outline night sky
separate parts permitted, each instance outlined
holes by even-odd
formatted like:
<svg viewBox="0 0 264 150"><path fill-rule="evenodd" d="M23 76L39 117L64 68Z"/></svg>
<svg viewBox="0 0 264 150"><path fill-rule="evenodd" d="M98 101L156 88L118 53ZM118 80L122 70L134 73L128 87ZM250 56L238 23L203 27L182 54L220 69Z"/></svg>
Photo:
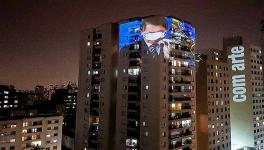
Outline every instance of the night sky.
<svg viewBox="0 0 264 150"><path fill-rule="evenodd" d="M84 1L70 0L0 0L0 84L13 84L19 89L31 89L38 84L44 85L53 84L67 84L69 80L77 83L78 73L80 34L80 30L98 25L103 23L112 22L137 16L156 15L165 15L175 16L191 22L196 27L197 35L197 48L222 48L222 40L223 36L241 35L254 44L260 45L260 22L264 17L264 0L217 0L192 0L132 0L88 0Z"/></svg>

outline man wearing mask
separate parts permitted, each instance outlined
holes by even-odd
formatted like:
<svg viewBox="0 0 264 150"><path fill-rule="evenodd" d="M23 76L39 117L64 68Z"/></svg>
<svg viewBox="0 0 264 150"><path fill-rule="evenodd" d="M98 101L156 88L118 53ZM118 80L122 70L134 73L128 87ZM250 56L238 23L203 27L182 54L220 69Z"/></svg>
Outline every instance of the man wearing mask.
<svg viewBox="0 0 264 150"><path fill-rule="evenodd" d="M163 53L165 58L169 59L169 39L166 39L167 25L167 20L163 17L151 17L143 19L142 26L142 35L145 42L149 50L148 49L148 54L151 54L153 57L154 58Z"/></svg>

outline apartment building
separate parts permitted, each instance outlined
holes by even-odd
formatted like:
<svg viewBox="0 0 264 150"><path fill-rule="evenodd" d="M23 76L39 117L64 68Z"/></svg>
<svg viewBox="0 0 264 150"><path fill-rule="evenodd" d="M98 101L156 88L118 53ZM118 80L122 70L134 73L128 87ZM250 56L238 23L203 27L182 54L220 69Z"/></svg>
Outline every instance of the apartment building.
<svg viewBox="0 0 264 150"><path fill-rule="evenodd" d="M29 116L25 117L21 116L0 118L0 146L1 150L31 150L32 146L38 146L44 148L48 150L61 150L62 127L63 121L63 117L59 115L38 115L36 116Z"/></svg>

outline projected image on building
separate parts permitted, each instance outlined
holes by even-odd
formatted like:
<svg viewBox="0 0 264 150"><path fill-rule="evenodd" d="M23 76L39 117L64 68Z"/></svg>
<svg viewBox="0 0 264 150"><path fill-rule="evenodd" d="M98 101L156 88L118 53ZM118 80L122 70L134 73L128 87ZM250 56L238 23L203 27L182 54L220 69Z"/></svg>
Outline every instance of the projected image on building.
<svg viewBox="0 0 264 150"><path fill-rule="evenodd" d="M143 42L142 44L148 47L147 53L155 58L161 54L168 59L170 56L170 50L173 48L177 48L184 45L181 49L190 48L193 56L194 56L194 52L193 52L195 44L195 29L189 24L181 20L175 18L167 17L159 17L149 17L138 20L133 21L120 24L119 33L119 48L121 49Z"/></svg>

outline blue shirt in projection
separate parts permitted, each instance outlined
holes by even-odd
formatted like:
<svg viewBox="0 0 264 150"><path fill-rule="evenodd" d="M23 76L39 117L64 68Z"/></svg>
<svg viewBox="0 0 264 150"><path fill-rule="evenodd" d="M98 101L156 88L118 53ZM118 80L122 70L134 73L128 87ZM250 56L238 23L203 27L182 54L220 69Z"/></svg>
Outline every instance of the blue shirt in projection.
<svg viewBox="0 0 264 150"><path fill-rule="evenodd" d="M142 21L138 20L130 22L120 24L119 29L119 49L121 49L125 47L135 43L136 40L134 39L137 39L137 41L142 41L141 29Z"/></svg>

